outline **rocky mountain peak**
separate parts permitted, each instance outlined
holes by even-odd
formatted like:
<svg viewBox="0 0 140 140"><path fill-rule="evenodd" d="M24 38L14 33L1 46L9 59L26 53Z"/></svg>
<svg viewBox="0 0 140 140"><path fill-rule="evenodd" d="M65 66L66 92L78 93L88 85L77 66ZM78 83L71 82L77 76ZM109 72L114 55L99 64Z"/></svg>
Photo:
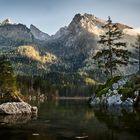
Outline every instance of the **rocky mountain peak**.
<svg viewBox="0 0 140 140"><path fill-rule="evenodd" d="M8 18L6 19L0 23L2 25L9 25L10 24L11 25L16 24L10 19Z"/></svg>
<svg viewBox="0 0 140 140"><path fill-rule="evenodd" d="M68 27L69 30L73 32L71 33L77 33L81 31L85 30L89 32L94 33L98 35L99 35L99 32L102 32L102 26L107 22L105 21L100 19L93 15L85 13L86 14L80 15L82 14L76 14L73 19L69 26Z"/></svg>
<svg viewBox="0 0 140 140"><path fill-rule="evenodd" d="M127 25L119 23L115 23L115 24L120 30L127 29L133 29L133 28Z"/></svg>
<svg viewBox="0 0 140 140"><path fill-rule="evenodd" d="M86 14L81 15L83 14L76 14L73 19L71 23L69 24L68 29L74 34L85 31L92 33L98 36L104 32L104 29L101 27L103 26L108 23L106 22L108 21L106 21L95 16L94 15L85 13ZM120 30L129 29L133 29L133 28L124 24L118 23L112 23L119 27Z"/></svg>
<svg viewBox="0 0 140 140"><path fill-rule="evenodd" d="M98 24L96 23L100 24L98 23L103 24L107 21L105 21L103 20L98 18L95 16L94 15L85 13L86 14L80 15L82 14L76 14L73 19L71 23L73 23L73 22L78 24L81 23L83 25L89 22L95 23Z"/></svg>

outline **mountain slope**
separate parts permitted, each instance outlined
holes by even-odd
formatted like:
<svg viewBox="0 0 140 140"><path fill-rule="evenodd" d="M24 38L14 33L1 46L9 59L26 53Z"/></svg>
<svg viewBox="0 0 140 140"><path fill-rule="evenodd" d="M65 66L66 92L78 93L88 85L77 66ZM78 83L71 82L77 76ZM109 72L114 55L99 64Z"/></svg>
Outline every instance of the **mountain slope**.
<svg viewBox="0 0 140 140"><path fill-rule="evenodd" d="M33 41L33 36L29 29L24 25L22 24L15 24L10 22L10 20L7 20L3 21L0 25L0 45L8 45L6 46L10 45L14 46L26 43L29 43Z"/></svg>
<svg viewBox="0 0 140 140"><path fill-rule="evenodd" d="M38 28L31 24L30 27L31 32L35 38L39 40L46 41L51 38L50 37L48 34L47 34L39 30Z"/></svg>

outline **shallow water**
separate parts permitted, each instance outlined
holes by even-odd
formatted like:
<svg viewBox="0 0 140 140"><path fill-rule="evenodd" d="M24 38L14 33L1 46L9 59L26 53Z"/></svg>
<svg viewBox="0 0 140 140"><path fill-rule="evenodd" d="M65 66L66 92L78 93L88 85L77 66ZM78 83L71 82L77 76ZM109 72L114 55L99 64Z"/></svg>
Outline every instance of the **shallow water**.
<svg viewBox="0 0 140 140"><path fill-rule="evenodd" d="M3 140L66 140L76 139L99 140L140 140L140 111L132 108L127 109L113 108L108 109L102 108L92 108L88 106L86 100L58 100L56 101L46 101L41 103L39 102L32 103L38 105L39 110L38 117L34 116L35 117L27 116L0 116L0 139Z"/></svg>

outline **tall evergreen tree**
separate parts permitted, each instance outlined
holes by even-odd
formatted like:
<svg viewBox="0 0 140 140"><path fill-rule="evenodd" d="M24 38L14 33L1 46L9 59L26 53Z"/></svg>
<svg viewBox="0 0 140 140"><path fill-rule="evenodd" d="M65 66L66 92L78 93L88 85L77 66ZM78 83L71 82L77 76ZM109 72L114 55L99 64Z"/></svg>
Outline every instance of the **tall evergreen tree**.
<svg viewBox="0 0 140 140"><path fill-rule="evenodd" d="M10 62L7 58L8 57L2 56L0 56L0 92L4 94L4 98L6 98L8 100L17 100L18 98L18 93L16 81L16 76L15 78L14 72L12 66Z"/></svg>
<svg viewBox="0 0 140 140"><path fill-rule="evenodd" d="M114 73L117 69L117 65L127 65L129 57L129 53L126 47L126 43L125 42L121 42L120 39L122 38L123 34L122 32L116 24L113 24L110 17L108 17L108 19L107 24L103 26L103 28L105 32L105 34L100 36L99 44L100 43L102 47L102 50L98 51L94 57L92 57L96 60L97 60L99 68L101 68L105 73L110 75L110 78L112 78Z"/></svg>

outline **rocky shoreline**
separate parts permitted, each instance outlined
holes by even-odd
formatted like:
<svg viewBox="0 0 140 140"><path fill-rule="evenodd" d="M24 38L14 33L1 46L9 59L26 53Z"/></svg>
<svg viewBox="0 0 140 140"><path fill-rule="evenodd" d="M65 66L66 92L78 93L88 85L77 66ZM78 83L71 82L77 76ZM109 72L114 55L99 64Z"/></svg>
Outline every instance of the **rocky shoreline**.
<svg viewBox="0 0 140 140"><path fill-rule="evenodd" d="M132 95L128 97L124 93L124 95L119 92L125 87L125 89L126 89L129 90L129 88L127 89L126 84L130 82L132 79L132 77L124 77L118 80L110 86L110 88L105 87L103 90L102 91L104 90L105 92L106 93L100 92L101 93L96 93L90 98L89 102L91 106L104 106L113 107L111 106L117 107L115 106L123 107L127 107L140 106L140 96L139 98L140 94L139 93L140 91L138 90L133 91ZM106 92L104 89L107 89ZM132 86L130 89L131 91L131 88L133 88ZM104 94L101 94L102 93Z"/></svg>

